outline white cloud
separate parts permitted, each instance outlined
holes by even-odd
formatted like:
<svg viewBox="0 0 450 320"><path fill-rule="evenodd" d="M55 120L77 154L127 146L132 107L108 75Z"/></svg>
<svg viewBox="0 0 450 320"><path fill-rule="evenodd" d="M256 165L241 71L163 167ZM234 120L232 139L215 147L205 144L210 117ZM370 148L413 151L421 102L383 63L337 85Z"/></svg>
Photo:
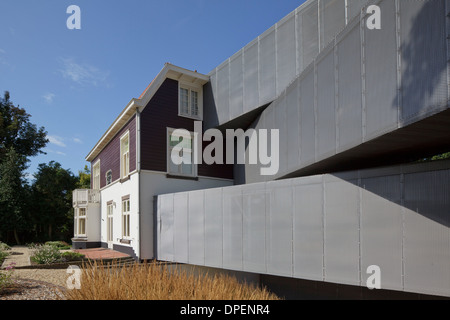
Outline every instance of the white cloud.
<svg viewBox="0 0 450 320"><path fill-rule="evenodd" d="M56 154L63 156L66 156L67 154L63 152L59 151L57 151L50 149L48 149L45 151Z"/></svg>
<svg viewBox="0 0 450 320"><path fill-rule="evenodd" d="M66 147L66 145L63 141L64 139L58 136L52 136L48 135L47 137L50 143L61 147Z"/></svg>
<svg viewBox="0 0 450 320"><path fill-rule="evenodd" d="M83 143L81 139L77 138L73 138L73 140L72 138L73 142L80 144L82 144Z"/></svg>
<svg viewBox="0 0 450 320"><path fill-rule="evenodd" d="M44 100L48 103L50 104L52 103L54 98L55 98L55 94L51 93L46 93L48 94L43 95Z"/></svg>
<svg viewBox="0 0 450 320"><path fill-rule="evenodd" d="M88 85L98 86L106 83L109 73L101 70L94 66L86 64L81 64L76 62L71 58L61 58L60 62L62 65L62 69L59 70L63 77L83 86Z"/></svg>

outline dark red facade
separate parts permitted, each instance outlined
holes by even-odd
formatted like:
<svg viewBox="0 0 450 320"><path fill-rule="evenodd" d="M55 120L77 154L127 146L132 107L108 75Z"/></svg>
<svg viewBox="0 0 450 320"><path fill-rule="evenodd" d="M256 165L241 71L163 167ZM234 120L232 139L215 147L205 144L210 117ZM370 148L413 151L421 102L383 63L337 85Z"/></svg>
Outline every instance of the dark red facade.
<svg viewBox="0 0 450 320"><path fill-rule="evenodd" d="M136 116L134 115L129 121L115 136L92 162L91 174L93 166L100 158L100 187L102 188L106 186L106 174L110 169L112 173L112 180L113 182L120 179L120 137L129 130L129 141L130 167L129 169L130 173L136 170ZM92 188L93 179L91 176L91 186Z"/></svg>
<svg viewBox="0 0 450 320"><path fill-rule="evenodd" d="M141 169L154 171L167 172L167 128L182 128L190 131L194 131L194 120L184 117L178 116L178 83L176 80L166 79L144 109L140 115L141 153ZM136 114L130 120L115 136L92 162L92 166L100 158L100 188L106 187L106 174L110 169L112 172L112 181L120 180L120 137L129 129L130 149L130 173L136 170ZM233 179L233 169L232 165L216 165L218 164L209 165L203 164L198 166L198 175L218 178ZM208 144L203 143L203 148Z"/></svg>

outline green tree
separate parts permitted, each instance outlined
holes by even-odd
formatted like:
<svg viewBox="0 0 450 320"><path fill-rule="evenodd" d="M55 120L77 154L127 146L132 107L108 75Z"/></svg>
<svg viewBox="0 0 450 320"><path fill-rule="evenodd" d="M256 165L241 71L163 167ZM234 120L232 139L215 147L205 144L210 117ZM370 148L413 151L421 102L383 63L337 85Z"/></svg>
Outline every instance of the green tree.
<svg viewBox="0 0 450 320"><path fill-rule="evenodd" d="M90 189L91 183L91 175L89 167L86 164L83 170L79 170L78 174L78 178L79 180L77 186L77 188L82 189Z"/></svg>
<svg viewBox="0 0 450 320"><path fill-rule="evenodd" d="M19 234L28 227L28 220L26 216L26 210L28 194L24 177L24 171L26 167L25 163L26 161L25 157L16 152L14 148L10 147L6 152L3 160L0 164L0 228L2 235L12 231L17 244L20 244L20 239Z"/></svg>
<svg viewBox="0 0 450 320"><path fill-rule="evenodd" d="M0 163L6 157L7 151L13 148L17 154L21 155L27 159L40 153L44 153L42 150L49 141L46 137L47 133L43 127L37 128L36 125L30 122L30 115L22 108L14 106L10 99L10 95L7 90L4 94L4 98L0 98Z"/></svg>
<svg viewBox="0 0 450 320"><path fill-rule="evenodd" d="M39 225L44 226L47 230L47 236L49 240L53 240L54 231L60 235L66 234L72 231L73 218L72 201L72 192L76 187L79 179L69 170L63 169L58 162L51 161L49 164L39 164L37 173L33 174L35 179L32 187L35 201L37 201L37 206L35 216L35 220Z"/></svg>

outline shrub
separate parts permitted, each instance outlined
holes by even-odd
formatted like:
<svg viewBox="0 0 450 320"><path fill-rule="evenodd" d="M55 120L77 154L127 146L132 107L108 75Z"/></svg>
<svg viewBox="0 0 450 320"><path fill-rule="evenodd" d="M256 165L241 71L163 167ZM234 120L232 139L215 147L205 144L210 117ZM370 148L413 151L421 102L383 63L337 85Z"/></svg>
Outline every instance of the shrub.
<svg viewBox="0 0 450 320"><path fill-rule="evenodd" d="M59 250L59 249L54 246L50 245L44 245L46 244L42 245L33 245L30 247L33 251L31 255L31 261L36 263L39 264L50 264L58 262L61 260L61 254Z"/></svg>
<svg viewBox="0 0 450 320"><path fill-rule="evenodd" d="M0 271L0 292L4 289L10 286L13 282L12 276L14 269L15 263L11 263L10 265L6 267L5 271Z"/></svg>
<svg viewBox="0 0 450 320"><path fill-rule="evenodd" d="M65 252L61 254L62 261L66 262L75 261L82 261L85 256L82 254L74 252Z"/></svg>
<svg viewBox="0 0 450 320"><path fill-rule="evenodd" d="M54 246L60 250L67 250L71 249L71 246L67 243L63 241L48 241L44 244Z"/></svg>
<svg viewBox="0 0 450 320"><path fill-rule="evenodd" d="M3 262L9 254L8 252L0 250L0 266L1 266Z"/></svg>
<svg viewBox="0 0 450 320"><path fill-rule="evenodd" d="M7 251L11 250L11 247L7 245L7 244L0 241L0 251Z"/></svg>
<svg viewBox="0 0 450 320"><path fill-rule="evenodd" d="M81 288L77 290L68 290L66 293L68 300L191 300L279 300L279 298L264 288L260 288L253 285L238 282L236 278L222 274L211 276L206 274L196 276L192 273L188 273L180 270L172 270L166 265L154 262L143 264L136 263L128 266L108 265L94 263L83 267L81 278Z"/></svg>

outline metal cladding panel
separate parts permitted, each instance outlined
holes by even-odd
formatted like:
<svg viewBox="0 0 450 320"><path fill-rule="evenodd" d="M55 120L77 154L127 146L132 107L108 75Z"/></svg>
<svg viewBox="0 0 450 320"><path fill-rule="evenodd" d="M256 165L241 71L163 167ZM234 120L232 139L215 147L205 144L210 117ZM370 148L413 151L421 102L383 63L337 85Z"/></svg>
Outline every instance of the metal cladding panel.
<svg viewBox="0 0 450 320"><path fill-rule="evenodd" d="M258 43L259 42L255 41L244 48L244 85L244 112L252 111L259 103L259 93L258 76L259 72L258 65Z"/></svg>
<svg viewBox="0 0 450 320"><path fill-rule="evenodd" d="M321 176L314 176L305 178L292 180L293 188L293 266L294 277L322 281L323 277L324 236L323 229L323 185Z"/></svg>
<svg viewBox="0 0 450 320"><path fill-rule="evenodd" d="M396 32L396 8L395 1L383 1L379 3L382 18L382 28L378 30L371 30L365 27L363 28L364 32L365 79L366 131L365 141L397 128L398 124L398 106L397 83L397 55ZM365 25L365 19L361 22Z"/></svg>
<svg viewBox="0 0 450 320"><path fill-rule="evenodd" d="M230 59L230 118L233 119L243 114L243 87L244 83L243 80L243 62L242 51L241 51Z"/></svg>
<svg viewBox="0 0 450 320"><path fill-rule="evenodd" d="M277 64L276 68L277 76L277 94L287 87L297 74L296 61L297 60L296 47L295 12L293 12L277 25L276 36L276 47L277 49L276 54Z"/></svg>
<svg viewBox="0 0 450 320"><path fill-rule="evenodd" d="M324 175L324 190L325 194L324 198L325 226L325 281L356 285L360 285L359 264L359 193L357 185L351 183L329 175Z"/></svg>
<svg viewBox="0 0 450 320"><path fill-rule="evenodd" d="M217 94L216 104L219 121L219 123L225 123L230 119L229 114L230 109L229 102L230 85L229 80L229 64L228 62L221 65L217 71Z"/></svg>
<svg viewBox="0 0 450 320"><path fill-rule="evenodd" d="M203 190L189 192L189 196L188 215L188 230L189 234L188 239L188 247L189 257L188 262L192 264L204 265L205 259L205 244L204 221L204 193Z"/></svg>
<svg viewBox="0 0 450 320"><path fill-rule="evenodd" d="M335 154L336 152L336 145L335 94L335 83L334 72L335 68L334 63L334 54L333 50L330 50L317 64L317 85L316 89L317 101L317 106L316 110L317 116L316 137L317 141L316 156L316 161L320 160Z"/></svg>
<svg viewBox="0 0 450 320"><path fill-rule="evenodd" d="M338 43L337 48L338 88L338 110L337 114L338 136L338 152L360 144L362 141L362 92L361 69L361 46L360 25L356 23L353 28L346 33L344 38Z"/></svg>
<svg viewBox="0 0 450 320"><path fill-rule="evenodd" d="M285 276L292 276L292 201L292 193L291 180L268 182L266 185L267 192L270 196L270 200L267 228L267 271L271 274Z"/></svg>
<svg viewBox="0 0 450 320"><path fill-rule="evenodd" d="M303 166L314 162L315 158L315 130L314 85L315 79L314 72L314 68L310 68L300 80L300 95L299 99L300 109L300 115L301 123L299 120L300 126L300 155L301 163Z"/></svg>
<svg viewBox="0 0 450 320"><path fill-rule="evenodd" d="M449 230L450 222L450 201L449 192L450 170L441 171L405 174L404 179L405 196L404 205L405 209L404 220L404 241L405 271L404 290L409 291L425 291L426 293L450 296L450 234Z"/></svg>
<svg viewBox="0 0 450 320"><path fill-rule="evenodd" d="M319 51L319 39L318 10L318 0L312 1L310 5L301 12L302 32L302 48L303 66L307 66L312 62Z"/></svg>
<svg viewBox="0 0 450 320"><path fill-rule="evenodd" d="M361 11L366 3L367 3L367 0L347 0L347 17L348 21L360 15ZM393 2L394 4L394 1L387 1L389 2Z"/></svg>
<svg viewBox="0 0 450 320"><path fill-rule="evenodd" d="M402 109L401 116L404 123L423 118L426 113L447 105L448 94L447 69L446 19L445 10L445 1L428 1L400 1L401 41L402 52L401 57Z"/></svg>
<svg viewBox="0 0 450 320"><path fill-rule="evenodd" d="M259 41L259 101L259 105L261 105L270 102L275 98L276 94L276 55L275 28L273 27L260 36Z"/></svg>
<svg viewBox="0 0 450 320"><path fill-rule="evenodd" d="M278 174L274 177L282 175L282 173L287 171L287 167L288 149L290 147L288 144L289 138L288 140L289 131L287 125L287 112L286 95L283 94L277 105L274 109L274 124L273 129L279 130L279 169ZM269 141L269 134L268 139Z"/></svg>
<svg viewBox="0 0 450 320"><path fill-rule="evenodd" d="M189 259L189 249L188 244L189 239L188 218L189 213L188 208L189 199L188 198L188 193L177 193L173 195L173 214L174 218L173 229L173 245L174 249L175 261L183 263L188 263Z"/></svg>
<svg viewBox="0 0 450 320"><path fill-rule="evenodd" d="M300 82L297 78L294 85L288 88L286 92L286 133L285 140L286 138L287 156L287 168L285 169L296 167L300 165L300 141L299 137L301 137L300 132L300 125L301 119L299 111L299 88ZM281 140L281 134L280 137Z"/></svg>
<svg viewBox="0 0 450 320"><path fill-rule="evenodd" d="M403 290L402 275L402 212L401 201L402 195L400 174L390 176L362 179L361 186L361 263L362 284L365 284L370 273L366 273L367 268L372 265L379 266L381 271L381 288L386 289Z"/></svg>
<svg viewBox="0 0 450 320"><path fill-rule="evenodd" d="M243 267L246 271L262 273L266 273L266 245L265 241L266 233L266 203L268 195L265 189L265 183L257 183L259 184L254 184L242 186L243 204Z"/></svg>
<svg viewBox="0 0 450 320"><path fill-rule="evenodd" d="M216 267L222 267L223 264L222 259L223 233L223 224L222 207L223 203L222 198L222 189L218 188L214 189L205 189L205 222L205 265Z"/></svg>
<svg viewBox="0 0 450 320"><path fill-rule="evenodd" d="M320 18L320 36L321 48L325 47L334 39L335 35L345 27L346 7L345 9L346 1L344 0L320 0L320 12L319 10Z"/></svg>
<svg viewBox="0 0 450 320"><path fill-rule="evenodd" d="M160 210L159 221L159 230L158 259L169 261L174 261L174 225L173 204L174 194L169 194L160 197L158 205Z"/></svg>
<svg viewBox="0 0 450 320"><path fill-rule="evenodd" d="M242 258L243 246L243 239L242 235L243 231L242 226L242 195L240 186L236 186L232 188L223 188L223 267L234 270L242 270L243 264Z"/></svg>

